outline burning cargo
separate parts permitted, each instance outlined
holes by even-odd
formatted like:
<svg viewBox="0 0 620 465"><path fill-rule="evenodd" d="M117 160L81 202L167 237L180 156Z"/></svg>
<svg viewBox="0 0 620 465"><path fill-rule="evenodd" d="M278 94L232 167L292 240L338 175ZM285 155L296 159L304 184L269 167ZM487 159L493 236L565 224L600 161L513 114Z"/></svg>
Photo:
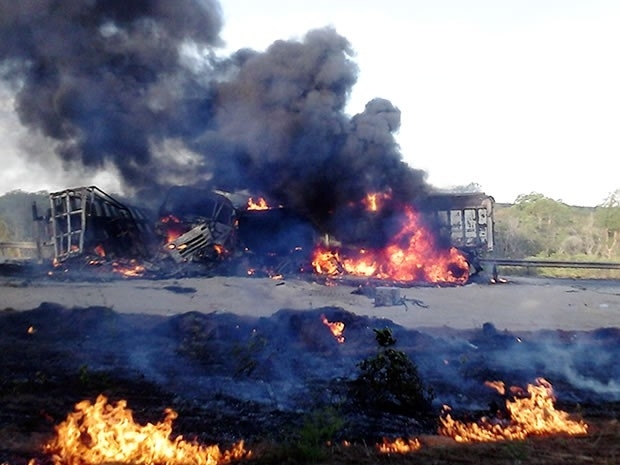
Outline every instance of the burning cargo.
<svg viewBox="0 0 620 465"><path fill-rule="evenodd" d="M313 255L313 266L318 273L330 275L346 274L405 282L424 282L462 284L468 280L471 267L476 272L482 271L479 259L493 250L493 198L484 194L462 194L440 193L430 194L408 204L392 202L388 192L381 195L369 195L359 205L351 207L358 210L352 215L354 220L345 227L355 242L335 245L328 244L316 249Z"/></svg>
<svg viewBox="0 0 620 465"><path fill-rule="evenodd" d="M461 193L447 194L435 193L427 196L418 206L419 211L424 215L441 242L455 247L465 254L468 260L476 269L480 269L479 260L494 251L494 198L483 193Z"/></svg>
<svg viewBox="0 0 620 465"><path fill-rule="evenodd" d="M186 186L173 187L166 194L156 216L146 209L125 205L92 185L50 194L45 243L54 247L54 261L60 262L79 256L116 259L124 258L162 262L169 260L177 264L192 262L212 266L225 261L245 268L239 272L251 274L260 269L269 275L298 273L312 270L319 275L332 276L344 274L405 282L463 283L468 279L470 267L480 271L479 259L493 250L493 198L484 194L432 194L411 205L389 204L389 197L368 197L356 211L332 218L332 224L338 220L338 237L300 213L282 206L271 208L262 199L257 203L252 200L235 207L230 195Z"/></svg>

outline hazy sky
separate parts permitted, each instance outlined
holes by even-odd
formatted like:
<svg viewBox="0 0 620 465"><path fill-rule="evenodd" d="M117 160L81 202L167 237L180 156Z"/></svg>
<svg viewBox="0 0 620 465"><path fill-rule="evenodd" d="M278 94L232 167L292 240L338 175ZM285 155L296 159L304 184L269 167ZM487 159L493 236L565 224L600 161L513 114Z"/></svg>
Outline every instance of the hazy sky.
<svg viewBox="0 0 620 465"><path fill-rule="evenodd" d="M389 100L402 111L402 122L398 137L404 159L415 168L426 170L429 182L439 188L477 183L499 202L512 202L519 194L537 192L573 205L599 205L607 195L620 187L620 3L616 0L408 0L404 1L328 0L221 0L225 24L221 35L226 44L225 54L246 47L262 51L275 40L300 38L310 29L332 26L352 43L360 73L347 110L352 114L362 111L366 102L378 96ZM28 140L12 112L7 90L0 91L0 155L4 164L0 171L0 191L62 188L69 187L60 169L40 172L33 166L24 167L24 145L39 146L34 139ZM78 178L82 183L91 182L113 190L115 183L102 175L98 179Z"/></svg>

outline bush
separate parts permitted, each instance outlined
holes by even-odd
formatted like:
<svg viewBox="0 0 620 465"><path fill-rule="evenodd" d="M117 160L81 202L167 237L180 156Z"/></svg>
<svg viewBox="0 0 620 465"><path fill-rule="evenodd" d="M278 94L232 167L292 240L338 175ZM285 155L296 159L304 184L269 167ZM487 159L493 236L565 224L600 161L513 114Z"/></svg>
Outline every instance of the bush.
<svg viewBox="0 0 620 465"><path fill-rule="evenodd" d="M396 343L389 328L375 331L375 338L379 346L377 354L362 361L358 364L361 373L353 383L353 395L369 407L385 411L413 416L429 412L434 395L432 388L426 387L420 378L416 364L403 352L392 348Z"/></svg>

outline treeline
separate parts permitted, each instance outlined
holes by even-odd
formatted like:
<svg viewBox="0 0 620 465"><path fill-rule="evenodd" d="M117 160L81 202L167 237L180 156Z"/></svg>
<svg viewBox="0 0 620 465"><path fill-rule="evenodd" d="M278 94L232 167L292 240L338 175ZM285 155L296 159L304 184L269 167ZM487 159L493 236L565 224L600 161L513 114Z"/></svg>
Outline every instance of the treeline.
<svg viewBox="0 0 620 465"><path fill-rule="evenodd" d="M49 207L49 200L48 193L43 191L34 193L28 193L20 190L7 193L0 197L0 241L34 241L36 232L33 217L32 207L35 202L40 210L39 215L43 214L45 210Z"/></svg>
<svg viewBox="0 0 620 465"><path fill-rule="evenodd" d="M495 255L499 257L520 259L528 258L580 261L620 261L620 190L610 194L603 204L596 207L580 207L570 206L537 193L519 196L513 205L495 204Z"/></svg>

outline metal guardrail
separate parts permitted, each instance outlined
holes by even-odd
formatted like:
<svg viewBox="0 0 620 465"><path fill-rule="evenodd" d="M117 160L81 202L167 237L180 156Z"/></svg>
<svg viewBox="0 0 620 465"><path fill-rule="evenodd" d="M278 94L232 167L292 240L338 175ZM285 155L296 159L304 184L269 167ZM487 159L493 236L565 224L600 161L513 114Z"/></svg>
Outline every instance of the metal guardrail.
<svg viewBox="0 0 620 465"><path fill-rule="evenodd" d="M614 262L592 262L570 261L548 260L515 259L499 258L488 258L486 259L481 259L480 263L483 267L487 266L491 266L492 275L494 280L497 280L499 275L498 270L498 266L506 266L532 268L570 268L620 270L620 263Z"/></svg>
<svg viewBox="0 0 620 465"><path fill-rule="evenodd" d="M489 258L480 260L481 265L502 266L529 267L533 267L572 268L610 269L620 269L620 263L614 262L592 262L570 261L548 260L515 259L497 258Z"/></svg>
<svg viewBox="0 0 620 465"><path fill-rule="evenodd" d="M0 258L23 259L30 259L35 258L39 260L50 255L50 244L38 243L34 241L0 241Z"/></svg>
<svg viewBox="0 0 620 465"><path fill-rule="evenodd" d="M38 246L36 242L22 241L2 241L0 244L0 257L8 258L6 257L17 258L31 257L34 255L38 257L40 256L40 246Z"/></svg>
<svg viewBox="0 0 620 465"><path fill-rule="evenodd" d="M9 248L20 249L37 249L37 242L19 241L4 241L0 243L0 250Z"/></svg>

